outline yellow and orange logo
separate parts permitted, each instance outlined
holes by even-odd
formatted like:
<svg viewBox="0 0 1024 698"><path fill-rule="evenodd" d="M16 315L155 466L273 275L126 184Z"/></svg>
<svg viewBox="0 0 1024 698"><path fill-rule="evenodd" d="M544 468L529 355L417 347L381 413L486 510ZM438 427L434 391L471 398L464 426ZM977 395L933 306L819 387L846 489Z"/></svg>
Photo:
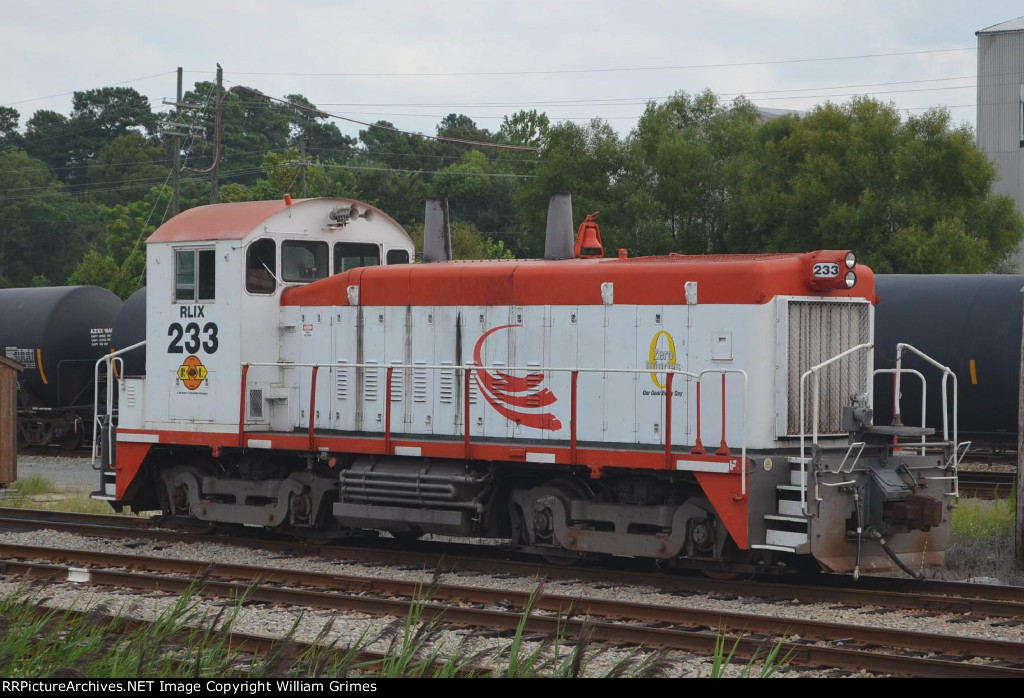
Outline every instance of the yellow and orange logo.
<svg viewBox="0 0 1024 698"><path fill-rule="evenodd" d="M196 390L207 377L208 371L197 356L189 355L184 361L177 371L177 376L189 390Z"/></svg>
<svg viewBox="0 0 1024 698"><path fill-rule="evenodd" d="M662 330L653 335L649 350L647 368L653 371L680 370L680 366L677 360L676 346L673 337L666 331ZM662 381L663 376L652 371L651 376L652 381L657 388L664 389L665 385Z"/></svg>

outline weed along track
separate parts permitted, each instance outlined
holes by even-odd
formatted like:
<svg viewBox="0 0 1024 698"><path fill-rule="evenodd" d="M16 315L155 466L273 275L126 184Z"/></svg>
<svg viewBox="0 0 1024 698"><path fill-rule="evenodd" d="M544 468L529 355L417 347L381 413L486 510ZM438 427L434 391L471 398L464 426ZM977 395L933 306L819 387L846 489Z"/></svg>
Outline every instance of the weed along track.
<svg viewBox="0 0 1024 698"><path fill-rule="evenodd" d="M802 675L943 676L1024 676L1024 641L1018 626L1024 607L1008 600L951 598L943 611L923 587L901 595L870 590L878 602L851 602L850 590L790 586L787 599L781 585L714 584L718 592L700 590L706 580L664 579L661 587L634 587L573 579L569 570L563 578L542 581L503 573L435 572L430 567L330 560L209 543L203 551L174 542L76 536L48 531L30 533L10 534L20 542L0 547L7 589L16 589L19 580L47 584L46 595L57 599L59 590L94 599L108 608L153 606L188 598L233 616L233 632L263 636L268 642L285 637L304 643L331 643L394 658L403 652L393 644L397 628L407 625L429 628L435 662L447 657L473 658L462 671L496 671L511 647L526 644L544 652L584 651L603 658L586 664L594 674L629 656L670 675L702 675L725 643L735 661L785 657L784 670ZM242 620L260 631L250 633L237 626ZM46 539L46 546L33 545L33 538Z"/></svg>

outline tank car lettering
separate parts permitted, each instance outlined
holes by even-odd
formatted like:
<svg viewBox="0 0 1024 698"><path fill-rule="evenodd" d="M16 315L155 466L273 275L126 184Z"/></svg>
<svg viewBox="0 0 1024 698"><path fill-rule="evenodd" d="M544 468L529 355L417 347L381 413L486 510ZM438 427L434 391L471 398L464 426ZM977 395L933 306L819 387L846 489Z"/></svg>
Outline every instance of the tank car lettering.
<svg viewBox="0 0 1024 698"><path fill-rule="evenodd" d="M218 328L217 323L209 322L201 327L198 323L189 323L183 327L180 323L171 323L168 329L168 336L172 338L167 349L168 353L177 354L185 353L194 354L198 353L201 347L206 353L215 353L219 347Z"/></svg>
<svg viewBox="0 0 1024 698"><path fill-rule="evenodd" d="M94 347L106 347L110 345L113 328L90 328L90 344Z"/></svg>
<svg viewBox="0 0 1024 698"><path fill-rule="evenodd" d="M5 354L8 358L18 362L27 368L36 368L35 351L32 349L13 347L6 347Z"/></svg>

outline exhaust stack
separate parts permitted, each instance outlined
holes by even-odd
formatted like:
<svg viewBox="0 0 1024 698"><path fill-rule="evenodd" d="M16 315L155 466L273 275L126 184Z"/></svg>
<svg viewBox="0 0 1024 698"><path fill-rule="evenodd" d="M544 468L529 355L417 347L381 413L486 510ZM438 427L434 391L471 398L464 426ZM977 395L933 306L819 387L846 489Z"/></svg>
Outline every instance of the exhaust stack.
<svg viewBox="0 0 1024 698"><path fill-rule="evenodd" d="M571 195L568 193L552 194L549 202L546 231L544 259L549 260L571 259L575 257Z"/></svg>
<svg viewBox="0 0 1024 698"><path fill-rule="evenodd" d="M447 199L426 199L423 250L423 261L427 263L447 261L452 261L452 246L448 204Z"/></svg>

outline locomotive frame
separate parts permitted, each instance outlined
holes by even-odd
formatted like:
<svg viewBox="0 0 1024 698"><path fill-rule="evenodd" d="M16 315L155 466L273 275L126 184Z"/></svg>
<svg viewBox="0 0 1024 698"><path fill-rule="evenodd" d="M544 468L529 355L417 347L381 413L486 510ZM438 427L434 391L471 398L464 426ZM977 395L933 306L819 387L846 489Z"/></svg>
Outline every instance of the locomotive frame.
<svg viewBox="0 0 1024 698"><path fill-rule="evenodd" d="M148 241L146 375L117 378L117 408L101 420L101 487L93 496L136 510L158 509L172 519L255 526L316 538L376 529L404 538L430 534L498 538L520 550L567 562L605 556L629 556L718 572L784 573L811 561L832 572L918 571L941 563L949 539L949 511L958 498L956 469L968 446L957 443L955 424L936 439L927 427L875 426L871 408L874 291L872 274L847 251L715 257L602 258L412 264L412 244L400 226L374 207L345 198L213 205L185 212L161 227ZM353 252L374 250L377 267ZM286 268L288 253L309 263ZM952 372L937 365L944 387Z"/></svg>

